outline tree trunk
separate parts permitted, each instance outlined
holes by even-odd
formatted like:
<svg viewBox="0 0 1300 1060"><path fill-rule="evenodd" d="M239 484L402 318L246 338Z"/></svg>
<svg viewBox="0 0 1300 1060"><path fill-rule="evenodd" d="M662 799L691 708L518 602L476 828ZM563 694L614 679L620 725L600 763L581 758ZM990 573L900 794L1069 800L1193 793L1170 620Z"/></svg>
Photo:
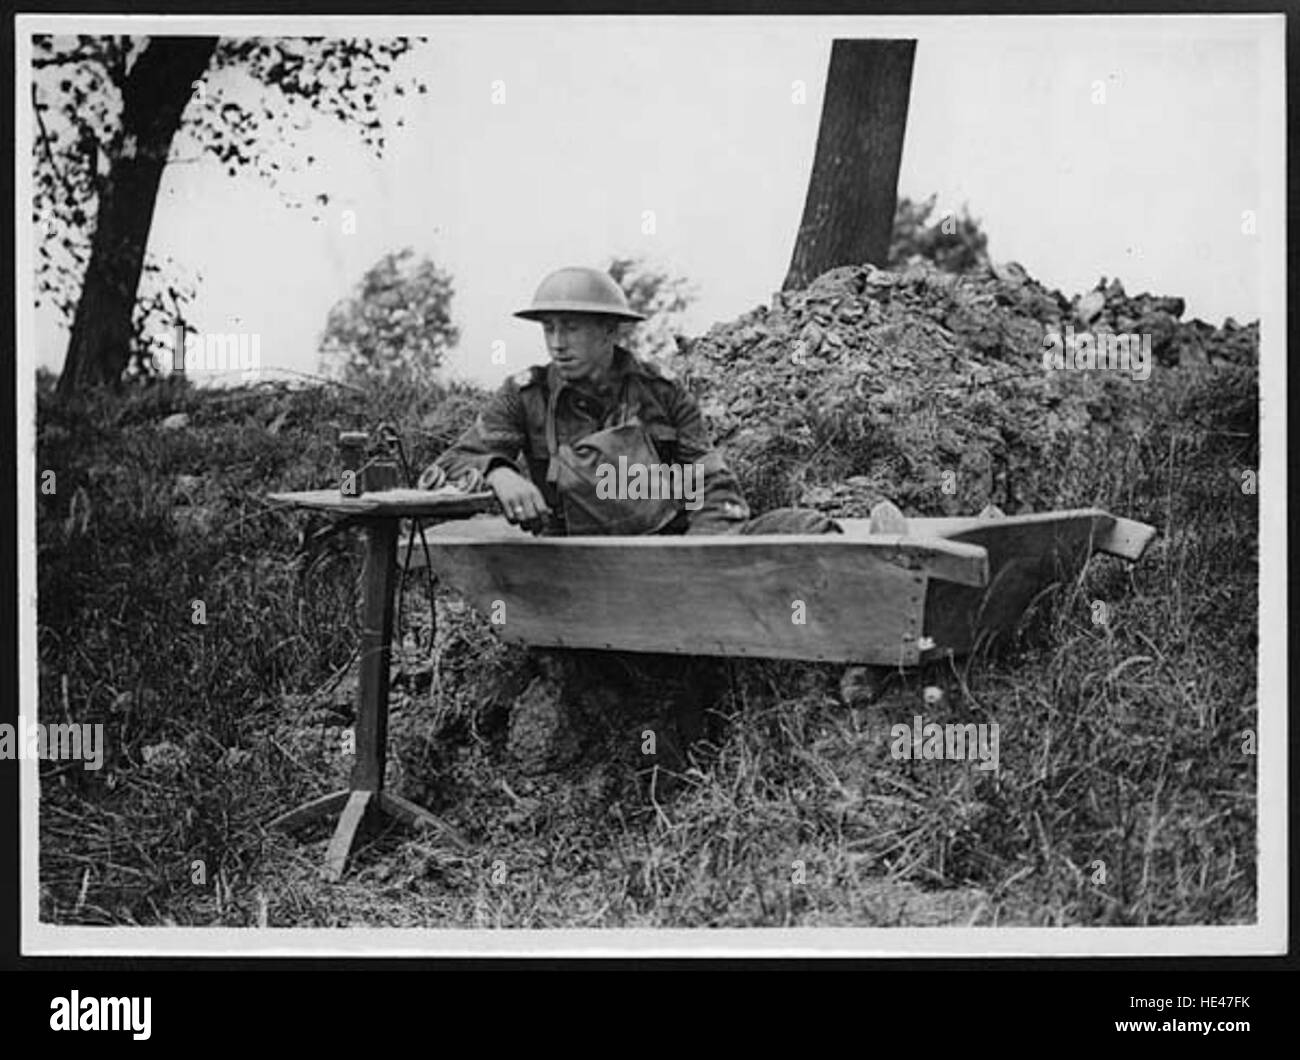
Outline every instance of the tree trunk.
<svg viewBox="0 0 1300 1060"><path fill-rule="evenodd" d="M129 358L133 313L161 175L195 81L204 73L217 45L217 37L153 37L134 64L122 88L123 101L121 146L100 189L95 231L57 393L66 395L85 385L118 383Z"/></svg>
<svg viewBox="0 0 1300 1060"><path fill-rule="evenodd" d="M784 290L801 288L830 268L864 262L883 265L887 259L896 206L896 189L904 136L915 47L914 40L834 40L832 47L815 156L804 211Z"/></svg>

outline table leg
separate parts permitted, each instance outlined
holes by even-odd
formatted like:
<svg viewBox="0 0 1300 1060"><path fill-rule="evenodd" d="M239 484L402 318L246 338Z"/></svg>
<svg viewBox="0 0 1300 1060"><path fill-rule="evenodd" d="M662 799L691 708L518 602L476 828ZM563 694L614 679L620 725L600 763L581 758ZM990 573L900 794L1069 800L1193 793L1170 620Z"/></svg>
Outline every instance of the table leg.
<svg viewBox="0 0 1300 1060"><path fill-rule="evenodd" d="M346 805L350 793L345 790L332 793L315 799L277 817L266 825L269 829L276 830L289 831L340 810Z"/></svg>
<svg viewBox="0 0 1300 1060"><path fill-rule="evenodd" d="M356 727L356 760L350 776L350 794L327 851L322 875L332 882L340 879L356 842L375 813L383 809L379 796L383 789L386 761L389 682L398 527L395 520L372 520L365 524L366 543L363 576L363 620L360 649L360 672Z"/></svg>
<svg viewBox="0 0 1300 1060"><path fill-rule="evenodd" d="M389 792L380 792L378 796L381 810L413 826L431 827L440 832L460 848L469 846L456 830L436 816L423 808L402 797Z"/></svg>
<svg viewBox="0 0 1300 1060"><path fill-rule="evenodd" d="M353 844L361 831L376 793L362 790L352 790L349 795L346 805L327 849L322 875L328 882L336 882L342 877L347 859L351 852Z"/></svg>
<svg viewBox="0 0 1300 1060"><path fill-rule="evenodd" d="M412 825L433 827L462 848L467 844L451 826L409 800L383 791L386 762L389 681L399 523L395 518L367 519L363 595L363 621L360 650L360 674L356 728L356 756L348 790L320 797L275 819L269 826L287 830L342 808L342 812L327 851L322 875L331 882L340 879L356 842L370 820L382 813Z"/></svg>
<svg viewBox="0 0 1300 1060"><path fill-rule="evenodd" d="M356 762L352 771L350 787L354 790L380 791L383 787L386 759L389 682L398 527L395 519L373 520L366 525L366 553L363 577L363 624L360 649L360 674L356 731Z"/></svg>

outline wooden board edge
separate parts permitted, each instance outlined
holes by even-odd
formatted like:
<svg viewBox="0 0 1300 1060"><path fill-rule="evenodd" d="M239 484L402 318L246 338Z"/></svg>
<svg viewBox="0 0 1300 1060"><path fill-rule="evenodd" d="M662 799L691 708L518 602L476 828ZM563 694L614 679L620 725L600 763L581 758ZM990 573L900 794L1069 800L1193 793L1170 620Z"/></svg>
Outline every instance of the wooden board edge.
<svg viewBox="0 0 1300 1060"><path fill-rule="evenodd" d="M349 515L365 515L373 511L376 506L373 502L365 502L358 497L349 499L341 496L336 500L328 500L324 498L314 499L303 494L267 494L267 499L274 504L306 511L315 511L344 516Z"/></svg>
<svg viewBox="0 0 1300 1060"><path fill-rule="evenodd" d="M1111 524L1098 534L1094 543L1096 550L1134 562L1139 561L1156 534L1158 530L1153 526L1137 521L1114 516L1106 516Z"/></svg>
<svg viewBox="0 0 1300 1060"><path fill-rule="evenodd" d="M569 548L585 546L639 548L650 547L675 548L717 545L787 545L791 547L815 544L838 548L865 548L876 560L939 579L976 587L987 586L990 575L987 551L983 546L941 538L915 538L884 534L869 541L842 538L837 535L799 535L706 535L667 538L645 537L604 537L534 538L523 536L494 540L428 535L429 550L442 546L467 546L487 547L493 544L529 545L535 547ZM399 546L398 564L410 567L419 568L425 566L424 549L418 540L410 550L404 540Z"/></svg>
<svg viewBox="0 0 1300 1060"><path fill-rule="evenodd" d="M267 493L265 499L274 504L342 515L370 515L386 519L416 519L432 525L448 521L456 521L490 511L495 501L492 494L439 495L425 503L410 495L413 491L404 489L393 491L368 491L355 496L344 496L338 490L323 489L308 491ZM395 502L390 494L395 492L408 495Z"/></svg>
<svg viewBox="0 0 1300 1060"><path fill-rule="evenodd" d="M935 579L954 582L973 587L987 586L990 575L988 553L984 546L935 537L894 537L897 546L908 546L898 554L908 559L900 564Z"/></svg>

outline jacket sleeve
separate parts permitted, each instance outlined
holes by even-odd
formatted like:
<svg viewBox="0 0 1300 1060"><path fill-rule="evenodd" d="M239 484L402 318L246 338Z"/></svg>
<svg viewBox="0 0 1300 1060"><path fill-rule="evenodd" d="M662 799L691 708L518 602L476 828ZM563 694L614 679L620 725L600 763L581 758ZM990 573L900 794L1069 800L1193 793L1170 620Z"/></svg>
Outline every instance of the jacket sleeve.
<svg viewBox="0 0 1300 1060"><path fill-rule="evenodd" d="M737 532L749 518L750 511L735 477L710 439L696 400L684 387L676 385L668 413L677 432L678 455L683 464L700 464L703 473L702 504L694 510L688 508L689 526L687 534L708 534Z"/></svg>
<svg viewBox="0 0 1300 1060"><path fill-rule="evenodd" d="M514 378L508 378L481 411L474 424L465 431L455 443L434 461L444 468L452 480L471 468L485 476L497 466L507 466L518 471L518 459L526 444L526 422L523 401Z"/></svg>

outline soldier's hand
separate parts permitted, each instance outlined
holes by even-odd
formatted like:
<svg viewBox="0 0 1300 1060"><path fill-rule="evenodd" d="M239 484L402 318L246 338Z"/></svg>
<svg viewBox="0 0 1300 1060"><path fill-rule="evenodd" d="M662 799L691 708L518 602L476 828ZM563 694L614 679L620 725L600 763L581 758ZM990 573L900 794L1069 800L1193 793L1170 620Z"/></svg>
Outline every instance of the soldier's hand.
<svg viewBox="0 0 1300 1060"><path fill-rule="evenodd" d="M515 524L532 525L539 523L551 511L542 494L533 482L511 469L500 467L492 471L486 480L496 495L508 520Z"/></svg>

